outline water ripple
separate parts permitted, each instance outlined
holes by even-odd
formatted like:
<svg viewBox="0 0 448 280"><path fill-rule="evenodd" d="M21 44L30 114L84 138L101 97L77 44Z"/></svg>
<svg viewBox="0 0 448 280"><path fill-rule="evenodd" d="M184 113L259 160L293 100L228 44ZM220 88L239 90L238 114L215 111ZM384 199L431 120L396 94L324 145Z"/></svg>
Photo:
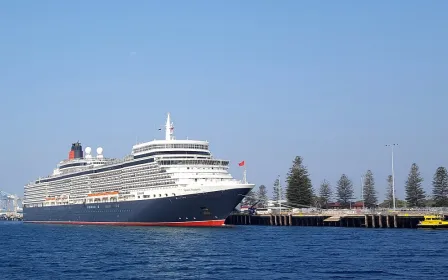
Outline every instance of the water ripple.
<svg viewBox="0 0 448 280"><path fill-rule="evenodd" d="M444 279L443 275L434 273L444 267L448 260L448 231L433 231L378 229L246 226L226 228L167 228L36 225L2 222L0 226L3 241L1 246L0 263L1 279L163 279L369 279Z"/></svg>

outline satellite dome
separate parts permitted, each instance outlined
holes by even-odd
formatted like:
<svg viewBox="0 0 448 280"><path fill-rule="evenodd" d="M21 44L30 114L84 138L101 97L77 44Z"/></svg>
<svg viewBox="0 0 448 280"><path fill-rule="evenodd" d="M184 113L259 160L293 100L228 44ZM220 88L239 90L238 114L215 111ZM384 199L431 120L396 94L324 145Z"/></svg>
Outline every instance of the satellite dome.
<svg viewBox="0 0 448 280"><path fill-rule="evenodd" d="M98 147L97 150L96 149L98 155L101 155L103 151L103 148L102 147Z"/></svg>
<svg viewBox="0 0 448 280"><path fill-rule="evenodd" d="M86 154L90 154L91 152L91 147L86 147L85 152Z"/></svg>

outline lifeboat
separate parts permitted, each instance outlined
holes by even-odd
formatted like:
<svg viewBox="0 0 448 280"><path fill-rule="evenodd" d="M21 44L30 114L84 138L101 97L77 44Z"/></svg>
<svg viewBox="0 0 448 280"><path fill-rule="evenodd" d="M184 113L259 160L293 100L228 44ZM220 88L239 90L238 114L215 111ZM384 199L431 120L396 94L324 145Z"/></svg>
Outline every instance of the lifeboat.
<svg viewBox="0 0 448 280"><path fill-rule="evenodd" d="M117 195L120 193L117 191L114 191L110 192L106 192L96 193L92 193L88 194L88 197L101 196L108 196L113 195Z"/></svg>

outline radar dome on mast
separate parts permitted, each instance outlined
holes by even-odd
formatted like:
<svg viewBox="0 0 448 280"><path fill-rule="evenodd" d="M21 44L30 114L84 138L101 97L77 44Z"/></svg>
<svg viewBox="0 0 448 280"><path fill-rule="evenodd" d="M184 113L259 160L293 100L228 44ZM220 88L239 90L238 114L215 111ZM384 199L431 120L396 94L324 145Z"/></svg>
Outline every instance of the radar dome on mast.
<svg viewBox="0 0 448 280"><path fill-rule="evenodd" d="M96 150L97 154L97 158L101 159L102 158L104 157L102 153L103 153L103 149L102 147L98 147Z"/></svg>
<svg viewBox="0 0 448 280"><path fill-rule="evenodd" d="M90 159L92 158L91 151L91 147L86 147L85 150L85 157L86 159Z"/></svg>

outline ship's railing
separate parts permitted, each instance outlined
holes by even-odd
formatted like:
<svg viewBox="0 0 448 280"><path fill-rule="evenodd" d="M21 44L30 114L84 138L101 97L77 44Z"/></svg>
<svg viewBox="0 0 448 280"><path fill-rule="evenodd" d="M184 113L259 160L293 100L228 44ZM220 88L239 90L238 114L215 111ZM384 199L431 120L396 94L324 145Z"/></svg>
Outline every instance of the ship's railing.
<svg viewBox="0 0 448 280"><path fill-rule="evenodd" d="M96 161L105 164L107 164L111 162L118 161L122 161L122 160L115 158L83 158L79 159L75 159L67 160L67 159L60 162L58 165L66 164L67 163L86 162L92 162Z"/></svg>
<svg viewBox="0 0 448 280"><path fill-rule="evenodd" d="M70 173L74 173L79 171L83 171L95 168L100 166L89 165L86 165L81 168L73 169L72 169L64 171L60 171L60 173L58 174L53 174L43 177L38 177L38 180L46 179L51 178L57 177L61 175L65 175ZM123 162L125 162L126 161L122 159L110 158L103 158L107 161L101 162L103 163L101 166L105 166L122 163Z"/></svg>
<svg viewBox="0 0 448 280"><path fill-rule="evenodd" d="M228 160L224 160L214 159L213 157L201 159L177 156L175 157L165 157L155 158L155 161L159 162L168 160L169 161L184 161L183 164L198 164L203 163L206 165L215 165L220 166L227 167L229 162ZM63 175L78 172L84 171L96 168L100 166L95 166L90 164L74 169L70 168L69 170L62 170L57 174L52 174L45 177L39 177L38 180L53 178ZM118 164L125 162L131 161L134 159L132 155L128 155L122 159L112 158L105 158L103 159L101 167L113 165ZM194 163L190 163L191 161L195 161Z"/></svg>
<svg viewBox="0 0 448 280"><path fill-rule="evenodd" d="M162 165L174 166L177 165L191 165L222 166L228 166L229 161L225 160L209 159L186 158L173 158L169 159L165 158L161 158L157 161Z"/></svg>
<svg viewBox="0 0 448 280"><path fill-rule="evenodd" d="M135 153L139 153L158 150L176 149L180 149L195 150L209 151L209 146L207 142L205 141L193 140L192 139L193 143L183 143L165 144L161 144L159 143L155 144L151 144L140 146L142 147L133 148L133 152ZM190 140L186 140L184 141L188 141Z"/></svg>

